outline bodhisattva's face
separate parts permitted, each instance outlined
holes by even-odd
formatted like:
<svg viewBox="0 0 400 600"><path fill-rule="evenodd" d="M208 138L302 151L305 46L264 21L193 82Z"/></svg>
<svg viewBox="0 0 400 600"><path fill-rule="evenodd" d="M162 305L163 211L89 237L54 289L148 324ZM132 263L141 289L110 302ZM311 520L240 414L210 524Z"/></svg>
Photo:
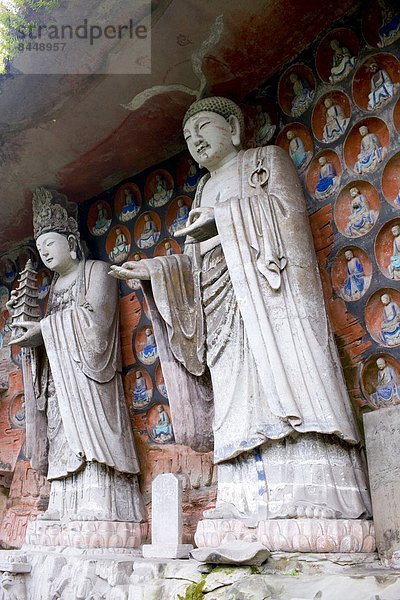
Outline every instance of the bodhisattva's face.
<svg viewBox="0 0 400 600"><path fill-rule="evenodd" d="M231 122L229 122L222 116L216 113L208 111L202 111L192 116L186 123L184 129L184 136L190 153L194 160L209 170L214 170L228 157L237 153L240 142L240 133L237 131L239 126L237 120L233 117L230 118Z"/></svg>
<svg viewBox="0 0 400 600"><path fill-rule="evenodd" d="M49 232L39 236L36 243L40 256L45 266L56 272L61 273L63 272L74 262L71 256L68 240L66 237L56 232Z"/></svg>

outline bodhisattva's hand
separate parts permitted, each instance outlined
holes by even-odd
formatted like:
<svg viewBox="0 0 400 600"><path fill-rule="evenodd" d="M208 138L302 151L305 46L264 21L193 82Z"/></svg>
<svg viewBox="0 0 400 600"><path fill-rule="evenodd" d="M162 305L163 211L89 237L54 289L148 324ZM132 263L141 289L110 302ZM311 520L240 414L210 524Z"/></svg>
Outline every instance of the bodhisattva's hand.
<svg viewBox="0 0 400 600"><path fill-rule="evenodd" d="M186 227L178 230L175 234L175 237L188 236L187 243L191 243L205 241L217 235L218 231L216 226L214 214L214 209L210 207L200 207L190 211L187 222Z"/></svg>
<svg viewBox="0 0 400 600"><path fill-rule="evenodd" d="M118 279L125 280L133 279L146 280L150 280L150 274L146 263L148 263L150 259L143 259L139 261L131 261L125 262L122 266L112 265L108 274Z"/></svg>
<svg viewBox="0 0 400 600"><path fill-rule="evenodd" d="M35 347L41 345L43 342L40 323L36 322L31 322L25 321L11 324L11 329L20 328L25 330L22 336L10 342L10 345L17 345L21 347Z"/></svg>

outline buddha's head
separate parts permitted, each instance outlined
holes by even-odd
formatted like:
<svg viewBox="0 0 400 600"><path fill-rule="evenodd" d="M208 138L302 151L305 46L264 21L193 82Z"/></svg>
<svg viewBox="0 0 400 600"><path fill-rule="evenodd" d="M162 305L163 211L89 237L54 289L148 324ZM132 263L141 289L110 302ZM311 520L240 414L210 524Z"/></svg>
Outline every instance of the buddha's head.
<svg viewBox="0 0 400 600"><path fill-rule="evenodd" d="M324 100L324 104L327 109L331 108L333 106L333 102L331 98L329 97Z"/></svg>
<svg viewBox="0 0 400 600"><path fill-rule="evenodd" d="M390 304L391 300L389 294L383 294L380 298L382 303L386 306L386 305Z"/></svg>
<svg viewBox="0 0 400 600"><path fill-rule="evenodd" d="M240 108L231 100L220 97L211 97L196 101L191 105L185 115L183 122L183 132L190 154L196 162L205 167L210 171L216 170L237 153L241 147L241 140L244 130L244 120Z"/></svg>
<svg viewBox="0 0 400 600"><path fill-rule="evenodd" d="M394 225L391 229L391 231L394 237L396 237L400 235L400 226L398 225Z"/></svg>
<svg viewBox="0 0 400 600"><path fill-rule="evenodd" d="M348 261L352 259L354 256L353 252L352 250L349 250L345 251L345 257Z"/></svg>
<svg viewBox="0 0 400 600"><path fill-rule="evenodd" d="M290 141L295 138L295 132L292 130L288 130L286 134L287 139Z"/></svg>
<svg viewBox="0 0 400 600"><path fill-rule="evenodd" d="M376 62L372 62L369 66L369 69L371 73L375 74L379 69L378 64Z"/></svg>
<svg viewBox="0 0 400 600"><path fill-rule="evenodd" d="M338 41L339 40L333 39L330 41L330 45L333 50L338 50L340 47L340 45Z"/></svg>
<svg viewBox="0 0 400 600"><path fill-rule="evenodd" d="M367 126L364 125L360 127L359 130L360 135L363 137L368 134L369 131Z"/></svg>
<svg viewBox="0 0 400 600"><path fill-rule="evenodd" d="M318 162L321 167L325 165L326 165L327 161L327 158L325 156L321 156L320 158L319 156Z"/></svg>
<svg viewBox="0 0 400 600"><path fill-rule="evenodd" d="M359 188L354 187L350 189L350 195L352 198L356 198L360 193L358 189Z"/></svg>
<svg viewBox="0 0 400 600"><path fill-rule="evenodd" d="M386 366L386 362L384 358L381 357L376 360L376 364L379 370L383 370Z"/></svg>

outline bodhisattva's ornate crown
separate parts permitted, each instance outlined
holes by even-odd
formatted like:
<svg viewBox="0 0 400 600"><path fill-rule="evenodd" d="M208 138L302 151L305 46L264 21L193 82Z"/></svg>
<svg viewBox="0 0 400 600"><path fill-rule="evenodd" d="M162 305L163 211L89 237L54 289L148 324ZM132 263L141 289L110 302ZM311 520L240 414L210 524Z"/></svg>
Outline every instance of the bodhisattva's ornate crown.
<svg viewBox="0 0 400 600"><path fill-rule="evenodd" d="M68 201L65 195L55 191L51 191L43 187L39 187L34 191L32 200L33 210L33 220L34 238L36 239L44 233L52 232L56 232L64 234L72 234L79 240L79 234L77 220L77 205Z"/></svg>

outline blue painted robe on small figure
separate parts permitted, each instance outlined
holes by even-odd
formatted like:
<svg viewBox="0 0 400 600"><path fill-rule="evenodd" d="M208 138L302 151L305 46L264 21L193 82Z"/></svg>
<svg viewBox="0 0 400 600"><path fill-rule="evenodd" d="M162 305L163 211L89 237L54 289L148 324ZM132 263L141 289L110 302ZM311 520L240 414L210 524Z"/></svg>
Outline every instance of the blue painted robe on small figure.
<svg viewBox="0 0 400 600"><path fill-rule="evenodd" d="M156 425L153 428L153 435L155 439L160 438L164 441L169 441L172 437L172 426L168 415L164 408L160 407Z"/></svg>
<svg viewBox="0 0 400 600"><path fill-rule="evenodd" d="M373 133L369 133L367 126L362 126L359 130L363 130L362 136L359 156L354 168L358 174L368 173L375 171L386 155L387 149L382 147L381 143L377 135Z"/></svg>
<svg viewBox="0 0 400 600"><path fill-rule="evenodd" d="M360 237L368 233L375 223L376 217L376 212L370 209L367 199L364 195L359 192L356 196L353 195L351 214L350 214L347 225L344 232L350 237Z"/></svg>
<svg viewBox="0 0 400 600"><path fill-rule="evenodd" d="M336 170L333 164L325 160L325 162L320 162L320 177L315 190L315 197L320 200L327 198L333 192L336 187L337 183L337 175Z"/></svg>
<svg viewBox="0 0 400 600"><path fill-rule="evenodd" d="M333 101L326 99L325 106L327 107L326 116L326 123L323 130L323 141L326 143L332 142L339 138L345 131L349 120L346 116L343 108L339 105L331 103Z"/></svg>
<svg viewBox="0 0 400 600"><path fill-rule="evenodd" d="M364 290L365 284L365 274L361 262L358 258L354 256L347 261L347 277L344 284L343 291L345 296L351 300L355 300L360 298Z"/></svg>
<svg viewBox="0 0 400 600"><path fill-rule="evenodd" d="M332 40L330 45L334 51L332 59L332 63L331 74L329 78L331 83L336 83L344 79L351 71L354 67L357 58L351 56L349 49L345 47L341 47L337 40Z"/></svg>
<svg viewBox="0 0 400 600"><path fill-rule="evenodd" d="M371 72L373 73L371 79L371 89L368 102L368 110L376 110L387 103L395 95L395 86L386 70L378 69L378 67L374 62L370 67Z"/></svg>
<svg viewBox="0 0 400 600"><path fill-rule="evenodd" d="M170 233L173 234L177 231L185 226L190 210L186 204L182 202L178 207L177 213L175 218L170 228Z"/></svg>
<svg viewBox="0 0 400 600"><path fill-rule="evenodd" d="M110 260L114 262L120 262L126 259L129 252L129 248L126 236L121 230L117 230L117 234L114 246L109 255Z"/></svg>
<svg viewBox="0 0 400 600"><path fill-rule="evenodd" d="M146 344L141 352L142 357L145 361L149 361L153 362L153 360L158 356L157 346L155 341L155 337L151 329L146 329Z"/></svg>
<svg viewBox="0 0 400 600"><path fill-rule="evenodd" d="M393 243L393 251L388 268L388 273L391 278L396 280L400 280L400 230L395 225L396 229L394 233L393 231L394 236Z"/></svg>
<svg viewBox="0 0 400 600"><path fill-rule="evenodd" d="M292 138L289 135L292 132L288 132L288 136L289 142L289 154L296 167L296 168L300 170L306 166L310 157L311 153L306 151L304 144L301 138L292 134Z"/></svg>
<svg viewBox="0 0 400 600"><path fill-rule="evenodd" d="M141 372L137 372L136 378L134 387L132 391L132 397L133 405L138 408L144 406L148 403L149 399L149 391L147 388L147 384L145 379L142 375Z"/></svg>
<svg viewBox="0 0 400 600"><path fill-rule="evenodd" d="M292 116L300 116L309 107L313 100L315 93L310 87L307 81L298 77L295 73L290 74L290 79L293 84L293 90L294 96L292 100L291 112Z"/></svg>
<svg viewBox="0 0 400 600"><path fill-rule="evenodd" d="M400 400L399 392L400 392L396 375L394 369L388 365L387 366L385 359L381 358L376 362L382 361L382 368L378 368L378 373L377 384L375 392L371 394L371 401L378 407L396 403Z"/></svg>
<svg viewBox="0 0 400 600"><path fill-rule="evenodd" d="M157 229L156 225L149 215L145 215L145 225L143 229L142 233L137 243L138 247L142 249L149 248L156 244L159 238L160 233Z"/></svg>
<svg viewBox="0 0 400 600"><path fill-rule="evenodd" d="M396 346L400 344L400 308L398 304L390 299L388 295L389 302L385 303L383 311L384 319L381 325L381 337L385 345L390 346Z"/></svg>
<svg viewBox="0 0 400 600"><path fill-rule="evenodd" d="M139 208L136 203L136 199L134 194L130 190L126 189L124 191L125 196L124 203L122 207L119 217L122 222L128 221L135 217L139 210Z"/></svg>

